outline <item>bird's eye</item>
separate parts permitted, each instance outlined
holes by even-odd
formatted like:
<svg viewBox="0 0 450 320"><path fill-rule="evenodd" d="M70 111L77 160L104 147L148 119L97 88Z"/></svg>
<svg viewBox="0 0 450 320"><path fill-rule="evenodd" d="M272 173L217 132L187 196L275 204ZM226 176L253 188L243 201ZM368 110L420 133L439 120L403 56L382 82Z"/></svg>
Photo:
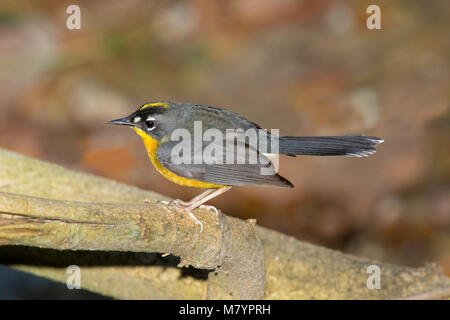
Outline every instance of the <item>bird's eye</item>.
<svg viewBox="0 0 450 320"><path fill-rule="evenodd" d="M147 130L150 131L154 130L156 128L157 124L157 123L156 119L155 119L151 117L150 117L146 120L145 125L147 126Z"/></svg>

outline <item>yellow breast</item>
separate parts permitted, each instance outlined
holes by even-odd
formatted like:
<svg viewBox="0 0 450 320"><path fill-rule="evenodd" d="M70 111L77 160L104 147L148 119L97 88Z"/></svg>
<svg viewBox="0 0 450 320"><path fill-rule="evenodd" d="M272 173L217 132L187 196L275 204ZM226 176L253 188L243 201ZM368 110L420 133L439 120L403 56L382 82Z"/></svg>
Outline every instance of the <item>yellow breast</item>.
<svg viewBox="0 0 450 320"><path fill-rule="evenodd" d="M217 184L199 181L198 180L182 177L174 173L162 165L157 156L157 152L159 147L159 141L153 138L147 134L143 131L137 128L133 128L136 132L142 139L147 150L148 155L152 163L158 172L160 172L164 177L173 182L180 185L185 186L200 188L220 188L226 186Z"/></svg>

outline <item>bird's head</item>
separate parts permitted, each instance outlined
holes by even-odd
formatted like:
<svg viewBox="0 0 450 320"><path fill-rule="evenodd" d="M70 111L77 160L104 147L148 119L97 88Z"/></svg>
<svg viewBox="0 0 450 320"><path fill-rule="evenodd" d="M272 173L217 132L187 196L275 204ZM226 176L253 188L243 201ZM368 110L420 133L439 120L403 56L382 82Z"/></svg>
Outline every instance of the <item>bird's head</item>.
<svg viewBox="0 0 450 320"><path fill-rule="evenodd" d="M153 101L143 105L136 111L126 117L113 120L108 122L107 124L127 126L135 130L143 139L149 136L159 141L168 135L173 129L173 122L170 118L171 111L173 104L172 102L162 101Z"/></svg>

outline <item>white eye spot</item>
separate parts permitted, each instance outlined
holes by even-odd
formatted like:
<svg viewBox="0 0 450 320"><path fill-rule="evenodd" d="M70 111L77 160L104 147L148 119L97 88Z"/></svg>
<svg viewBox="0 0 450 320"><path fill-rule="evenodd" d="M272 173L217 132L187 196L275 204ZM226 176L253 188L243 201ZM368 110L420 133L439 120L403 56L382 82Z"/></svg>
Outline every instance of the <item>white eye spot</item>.
<svg viewBox="0 0 450 320"><path fill-rule="evenodd" d="M134 118L133 121L135 123L139 122L140 120L141 122L141 117L138 116Z"/></svg>

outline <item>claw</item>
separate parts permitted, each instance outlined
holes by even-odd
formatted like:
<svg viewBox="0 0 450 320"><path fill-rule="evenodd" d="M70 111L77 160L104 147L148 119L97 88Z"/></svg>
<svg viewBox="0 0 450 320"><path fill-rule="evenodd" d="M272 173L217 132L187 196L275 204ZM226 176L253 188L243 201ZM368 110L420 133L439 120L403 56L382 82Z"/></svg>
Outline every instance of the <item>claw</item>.
<svg viewBox="0 0 450 320"><path fill-rule="evenodd" d="M203 226L202 222L198 221L195 222L200 225L200 232L201 234L203 230Z"/></svg>
<svg viewBox="0 0 450 320"><path fill-rule="evenodd" d="M218 214L219 216L219 211L216 207L209 205L202 205L198 207L201 208L206 209L210 211L211 211L211 210L215 212L217 216Z"/></svg>
<svg viewBox="0 0 450 320"><path fill-rule="evenodd" d="M184 211L188 213L191 218L195 221L195 223L200 225L200 233L202 233L203 229L203 225L201 221L197 219L193 213L189 210L185 209Z"/></svg>

